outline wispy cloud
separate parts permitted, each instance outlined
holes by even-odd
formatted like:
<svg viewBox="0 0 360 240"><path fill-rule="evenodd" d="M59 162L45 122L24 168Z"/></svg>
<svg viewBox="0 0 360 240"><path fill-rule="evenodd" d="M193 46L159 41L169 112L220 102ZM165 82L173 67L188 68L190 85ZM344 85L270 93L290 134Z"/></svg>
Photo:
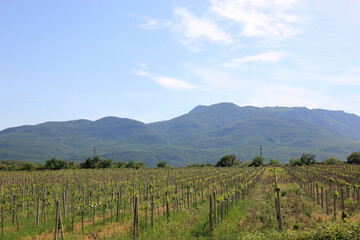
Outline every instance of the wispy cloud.
<svg viewBox="0 0 360 240"><path fill-rule="evenodd" d="M171 21L156 19L152 19L150 18L146 20L146 22L138 26L141 28L149 30L157 30L164 27L168 27L172 25Z"/></svg>
<svg viewBox="0 0 360 240"><path fill-rule="evenodd" d="M209 10L218 16L222 17L226 20L236 24L241 27L241 34L247 37L259 37L275 39L284 39L289 38L301 32L290 24L302 20L297 16L289 12L301 1L299 0L260 0L256 1L250 0L210 0L211 4Z"/></svg>
<svg viewBox="0 0 360 240"><path fill-rule="evenodd" d="M235 58L231 59L228 63L223 64L224 67L235 68L242 68L245 63L254 62L277 62L281 59L282 55L282 52L268 52L264 53L255 55L247 56L239 58Z"/></svg>
<svg viewBox="0 0 360 240"><path fill-rule="evenodd" d="M162 19L154 18L130 14L129 16L139 19L144 20L145 22L139 25L139 27L147 30L157 30L166 27L170 27L172 23L171 21Z"/></svg>
<svg viewBox="0 0 360 240"><path fill-rule="evenodd" d="M185 81L180 80L175 78L165 76L161 76L153 75L147 72L141 70L137 70L133 72L138 76L142 76L150 78L160 85L171 90L177 91L186 90L190 90L197 89L198 87L192 84Z"/></svg>
<svg viewBox="0 0 360 240"><path fill-rule="evenodd" d="M140 27L149 30L155 30L165 26L170 27L180 42L185 45L191 50L195 52L201 51L203 46L207 43L218 44L228 46L241 41L241 38L257 37L261 39L266 39L281 40L290 38L301 32L293 24L302 20L302 18L293 13L295 7L305 0L209 0L209 7L199 14L196 14L190 11L185 7L178 7L174 8L174 19L170 21L166 21L152 18L145 18L146 22L140 25Z"/></svg>
<svg viewBox="0 0 360 240"><path fill-rule="evenodd" d="M175 8L174 13L176 17L176 24L174 24L174 30L176 33L181 35L182 40L181 41L185 43L189 43L195 40L200 40L205 39L211 41L209 42L224 44L226 45L231 43L232 41L231 37L226 33L219 28L216 24L209 19L203 18L198 17L194 15L185 8L181 7L177 7L179 8Z"/></svg>

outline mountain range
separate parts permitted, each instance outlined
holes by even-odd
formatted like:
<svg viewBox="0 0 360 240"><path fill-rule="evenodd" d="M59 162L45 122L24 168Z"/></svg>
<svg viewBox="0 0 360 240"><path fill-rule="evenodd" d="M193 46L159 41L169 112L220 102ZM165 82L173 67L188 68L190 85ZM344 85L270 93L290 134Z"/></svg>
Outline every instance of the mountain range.
<svg viewBox="0 0 360 240"><path fill-rule="evenodd" d="M155 166L158 161L165 161L172 166L185 166L191 163L213 163L219 160L223 155L234 154L243 162L251 160L254 156L259 155L259 149L261 144L263 157L267 160L271 158L278 159L285 164L292 157L300 157L302 153L316 154L318 162L332 156L344 161L349 154L360 149L360 116L343 112L319 109L309 109L302 107L269 107L261 108L249 106L241 107L231 103L221 103L208 106L197 106L188 113L169 120L146 124L132 119L113 117L106 117L95 121L85 120L79 120L60 122L47 122L36 125L29 125L10 128L0 131L0 160L16 160L42 162L54 157L58 159L80 162L93 155L94 146L98 156L116 161L144 161L147 166Z"/></svg>

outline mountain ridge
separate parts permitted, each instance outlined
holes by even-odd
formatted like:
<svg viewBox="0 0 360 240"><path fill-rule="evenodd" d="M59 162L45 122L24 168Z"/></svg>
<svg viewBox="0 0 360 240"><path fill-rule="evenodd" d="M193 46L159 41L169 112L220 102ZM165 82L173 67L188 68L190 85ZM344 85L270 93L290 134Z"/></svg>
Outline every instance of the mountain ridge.
<svg viewBox="0 0 360 240"><path fill-rule="evenodd" d="M93 121L84 119L67 121L54 121L33 125L27 125L0 130L0 160L17 160L43 162L53 157L74 161L82 161L91 155L94 146L101 157L110 158L116 161L144 161L150 166L155 166L158 161L165 161L174 166L184 166L190 163L199 162L216 162L222 155L234 153L243 161L247 161L259 153L259 145L263 146L265 159L276 158L286 163L290 157L298 157L303 153L315 153L320 161L330 157L336 157L343 160L353 151L359 151L360 141L360 116L343 112L321 109L309 109L301 107L266 107L262 108L250 106L241 107L231 103L219 103L208 106L198 105L187 113L169 120L150 123L144 123L133 119L110 116Z"/></svg>

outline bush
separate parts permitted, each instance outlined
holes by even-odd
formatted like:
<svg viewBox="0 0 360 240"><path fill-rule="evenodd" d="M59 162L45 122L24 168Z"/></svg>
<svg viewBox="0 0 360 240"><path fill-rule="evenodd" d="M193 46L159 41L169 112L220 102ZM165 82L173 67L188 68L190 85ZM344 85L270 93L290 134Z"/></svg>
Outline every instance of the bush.
<svg viewBox="0 0 360 240"><path fill-rule="evenodd" d="M101 160L97 163L96 168L111 168L112 166L112 160L110 159L105 159Z"/></svg>
<svg viewBox="0 0 360 240"><path fill-rule="evenodd" d="M325 162L322 163L327 164L337 164L341 162L339 159L332 157L329 158L323 161Z"/></svg>
<svg viewBox="0 0 360 240"><path fill-rule="evenodd" d="M360 152L354 152L350 154L347 158L347 163L354 164L360 164Z"/></svg>
<svg viewBox="0 0 360 240"><path fill-rule="evenodd" d="M316 155L314 154L307 154L303 153L300 159L302 165L305 165L303 164L307 165L314 164L316 161Z"/></svg>
<svg viewBox="0 0 360 240"><path fill-rule="evenodd" d="M160 161L157 163L157 167L160 168L165 168L167 165L166 161Z"/></svg>
<svg viewBox="0 0 360 240"><path fill-rule="evenodd" d="M37 165L35 163L29 162L24 163L21 167L21 170L33 171L37 169Z"/></svg>
<svg viewBox="0 0 360 240"><path fill-rule="evenodd" d="M279 160L275 159L270 159L269 164L269 165L274 166L280 166L281 164Z"/></svg>
<svg viewBox="0 0 360 240"><path fill-rule="evenodd" d="M75 164L73 162L69 162L62 160L57 160L56 158L52 158L52 159L46 161L45 165L45 169L53 170L66 169L75 168Z"/></svg>
<svg viewBox="0 0 360 240"><path fill-rule="evenodd" d="M227 155L222 157L216 164L215 167L230 167L234 165L237 165L238 163L238 161L236 159L236 155L232 154L231 155Z"/></svg>
<svg viewBox="0 0 360 240"><path fill-rule="evenodd" d="M293 166L301 166L302 164L299 158L296 158L296 159L292 157L291 157L289 161L289 164Z"/></svg>
<svg viewBox="0 0 360 240"><path fill-rule="evenodd" d="M264 158L259 156L255 156L249 166L253 166L258 167L264 165Z"/></svg>

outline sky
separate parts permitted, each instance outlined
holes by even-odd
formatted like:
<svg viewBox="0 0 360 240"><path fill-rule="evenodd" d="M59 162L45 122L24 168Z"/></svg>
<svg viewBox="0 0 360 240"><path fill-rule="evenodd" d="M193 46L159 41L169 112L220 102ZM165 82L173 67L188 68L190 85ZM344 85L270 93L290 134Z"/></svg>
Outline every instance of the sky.
<svg viewBox="0 0 360 240"><path fill-rule="evenodd" d="M343 111L360 115L360 1L356 0L149 0L118 1L66 0L59 1L37 0L1 0L0 5L0 130L11 127L36 124L48 121L63 121L79 119L95 120L107 116L113 116L135 119L146 123L170 119L188 112L198 105L209 105L222 102L231 102L241 106L300 106Z"/></svg>

